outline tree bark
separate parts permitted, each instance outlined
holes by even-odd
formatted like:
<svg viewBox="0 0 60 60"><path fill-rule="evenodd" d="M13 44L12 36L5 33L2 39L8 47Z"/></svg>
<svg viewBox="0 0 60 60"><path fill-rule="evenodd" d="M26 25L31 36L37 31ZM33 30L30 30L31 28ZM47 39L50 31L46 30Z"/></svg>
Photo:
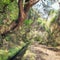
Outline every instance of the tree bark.
<svg viewBox="0 0 60 60"><path fill-rule="evenodd" d="M13 30L22 25L23 22L27 17L28 12L30 8L31 7L39 1L40 0L29 0L27 1L28 3L24 5L24 8L23 5L23 0L18 0L18 4L19 12L18 19L15 21L10 24L12 25L10 25L8 30L6 30L2 33L0 34L3 36L4 36L9 33L10 33L11 30ZM13 0L13 1L14 1L15 0Z"/></svg>

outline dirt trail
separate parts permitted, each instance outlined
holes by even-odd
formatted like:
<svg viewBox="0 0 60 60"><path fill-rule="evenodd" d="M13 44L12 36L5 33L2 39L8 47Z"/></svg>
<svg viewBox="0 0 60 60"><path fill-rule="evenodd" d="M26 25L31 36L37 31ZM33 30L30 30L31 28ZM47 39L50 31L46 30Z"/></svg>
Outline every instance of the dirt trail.
<svg viewBox="0 0 60 60"><path fill-rule="evenodd" d="M23 56L24 59L21 60L60 60L60 47L56 48L52 47L48 47L44 45L41 45L36 42L32 43L28 48L27 51L31 51L27 53L24 54L27 54L25 58ZM14 60L20 60L20 56L16 56L18 57ZM31 59L31 55L32 56L35 58L33 59ZM35 56L33 56L31 53L35 54Z"/></svg>
<svg viewBox="0 0 60 60"><path fill-rule="evenodd" d="M56 49L51 47L47 47L43 45L39 45L38 43L35 43L29 47L31 52L31 51L36 54L37 57L36 57L36 60L60 60L60 49ZM43 59L40 59L40 57ZM55 52L54 49L55 49ZM51 49L50 48L51 48ZM51 50L52 49L52 50ZM38 57L38 58L37 58Z"/></svg>

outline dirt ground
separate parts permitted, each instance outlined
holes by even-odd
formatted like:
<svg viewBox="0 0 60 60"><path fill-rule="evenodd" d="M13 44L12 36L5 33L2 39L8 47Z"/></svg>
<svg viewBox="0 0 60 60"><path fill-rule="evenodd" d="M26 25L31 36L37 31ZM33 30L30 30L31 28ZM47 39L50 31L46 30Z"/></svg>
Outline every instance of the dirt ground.
<svg viewBox="0 0 60 60"><path fill-rule="evenodd" d="M48 47L44 45L40 45L40 44L38 44L37 42L32 43L28 48L24 56L23 56L22 60L60 60L60 46L57 47ZM17 60L21 60L18 57ZM18 56L19 57L19 56Z"/></svg>

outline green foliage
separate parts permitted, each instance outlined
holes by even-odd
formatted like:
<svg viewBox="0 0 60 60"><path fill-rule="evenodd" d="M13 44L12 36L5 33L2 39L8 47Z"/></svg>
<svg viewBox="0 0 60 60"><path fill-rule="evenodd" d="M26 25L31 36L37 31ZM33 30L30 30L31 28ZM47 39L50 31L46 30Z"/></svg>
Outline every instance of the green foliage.
<svg viewBox="0 0 60 60"><path fill-rule="evenodd" d="M0 50L0 60L7 60L9 58L7 57L12 57L13 56L21 49L23 49L21 48L25 46L25 44L24 44L20 47L21 46L14 47L9 50Z"/></svg>
<svg viewBox="0 0 60 60"><path fill-rule="evenodd" d="M24 21L25 25L31 25L33 21L34 20L29 19L31 20L26 20Z"/></svg>
<svg viewBox="0 0 60 60"><path fill-rule="evenodd" d="M46 20L42 19L43 18L38 18L37 23L38 21L38 24L42 25L40 26L45 26L46 24Z"/></svg>
<svg viewBox="0 0 60 60"><path fill-rule="evenodd" d="M35 58L36 54L31 52L30 50L27 50L22 59L23 60L35 60ZM27 57L28 57L28 58L27 59Z"/></svg>
<svg viewBox="0 0 60 60"><path fill-rule="evenodd" d="M15 47L9 50L9 55L8 56L12 57L13 56L22 48L20 46L16 46L18 47Z"/></svg>
<svg viewBox="0 0 60 60"><path fill-rule="evenodd" d="M28 46L29 46L30 42L29 42L25 44L21 47L19 46L14 48L10 50L9 51L9 56L12 57L13 57L18 51L21 57L22 54L23 56L26 51ZM14 52L13 53L13 51L14 51Z"/></svg>
<svg viewBox="0 0 60 60"><path fill-rule="evenodd" d="M12 38L9 36L8 35L5 39L7 40L5 41L8 41Z"/></svg>
<svg viewBox="0 0 60 60"><path fill-rule="evenodd" d="M8 4L12 1L8 0L3 0L1 1L5 4Z"/></svg>
<svg viewBox="0 0 60 60"><path fill-rule="evenodd" d="M41 36L36 36L38 37L33 38L40 43L42 43L42 39Z"/></svg>
<svg viewBox="0 0 60 60"><path fill-rule="evenodd" d="M7 13L8 11L7 15L10 19L11 21L12 19L12 21L17 19L18 17L18 6L16 1L14 1L14 2L9 4L7 8ZM8 15L9 15L10 16L8 16Z"/></svg>
<svg viewBox="0 0 60 60"><path fill-rule="evenodd" d="M24 22L25 25L19 30L18 31L14 31L14 33L12 32L13 33L8 35L3 39L1 37L1 40L6 40L4 43L7 43L9 45L10 43L10 46L8 47L12 48L7 51L3 50L0 50L0 60L7 60L9 56L10 57L14 56L20 49L22 51L20 51L22 55L24 53L23 49L26 48L27 48L28 45L25 46L26 42L29 42L30 40L31 44L34 40L39 42L41 44L47 44L47 41L49 45L50 43L52 46L56 46L57 44L54 39L54 42L53 40L54 38L52 37L54 37L51 33L50 27L51 23L52 23L56 20L57 16L55 12L53 11L50 12L50 16L51 15L48 22L47 20L46 20L42 18L39 18L37 19L38 15L38 12L36 15L32 9L29 13L30 15L29 19L26 19ZM3 26L3 24L5 28L5 25L9 25L10 23L18 18L18 14L19 12L17 0L13 0L15 1L11 3L11 1L9 0L1 0L0 3L0 11L2 11L5 4L9 4L8 5L6 8L5 12L1 14L0 12L0 25ZM42 33L42 34L38 36L37 34L33 34L37 32L34 31L39 29L38 28L40 28L40 25L44 30L45 31L41 32L42 31L40 30L36 33L42 32L41 33ZM33 26L34 28L31 29L31 24L34 23ZM36 35L36 37L35 38L32 36ZM47 32L45 35L43 32ZM23 46L24 44L24 48L22 49L21 49ZM34 58L33 59L31 55L31 59L32 58L31 60L33 60ZM6 22L7 23L4 23L4 19ZM48 37L46 37L46 35L47 33ZM19 46L17 46L18 44L19 41ZM35 16L37 18L34 18ZM37 28L35 27L36 25L37 27ZM35 19L36 19L36 20L32 20ZM30 32L30 37L29 35ZM54 13L54 17L53 15ZM33 16L34 14L34 17ZM36 23L38 24L35 24Z"/></svg>
<svg viewBox="0 0 60 60"><path fill-rule="evenodd" d="M57 19L58 15L56 15L52 18L51 23L54 23Z"/></svg>
<svg viewBox="0 0 60 60"><path fill-rule="evenodd" d="M38 25L39 23L41 27L42 26L46 31L49 31L49 27L48 26L50 25L47 25L47 20L41 19L43 18L38 18L37 23L38 21Z"/></svg>
<svg viewBox="0 0 60 60"><path fill-rule="evenodd" d="M16 0L15 1L11 3L11 1L9 0L1 0L0 5L0 11L3 11L3 6L4 8L5 4L8 4L5 9L5 12L4 13L0 13L0 25L3 25L4 23L4 21L6 21L5 26L6 24L10 24L10 23L18 18L18 11L19 13L18 8L18 4Z"/></svg>
<svg viewBox="0 0 60 60"><path fill-rule="evenodd" d="M13 48L8 51L6 50L0 50L0 60L7 60L9 56L10 57L11 57L18 52L21 48L19 46L14 48Z"/></svg>
<svg viewBox="0 0 60 60"><path fill-rule="evenodd" d="M8 51L6 50L0 50L0 60L7 60L8 58Z"/></svg>
<svg viewBox="0 0 60 60"><path fill-rule="evenodd" d="M13 18L12 16L17 15L18 17L18 8L16 7L18 7L15 1L14 3L13 3L8 6L10 11L11 11L11 15L10 14L11 18ZM16 17L17 16L14 17L15 19ZM12 9L13 7L13 11ZM13 6L13 4L14 4L14 5ZM11 5L11 6L10 7L10 5ZM14 13L14 14L13 15L13 13Z"/></svg>

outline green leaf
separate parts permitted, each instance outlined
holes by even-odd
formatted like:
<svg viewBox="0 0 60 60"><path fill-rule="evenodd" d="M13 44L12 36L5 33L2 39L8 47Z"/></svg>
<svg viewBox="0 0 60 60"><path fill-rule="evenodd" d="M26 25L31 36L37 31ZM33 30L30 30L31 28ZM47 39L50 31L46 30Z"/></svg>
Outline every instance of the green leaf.
<svg viewBox="0 0 60 60"><path fill-rule="evenodd" d="M26 20L24 21L25 25L29 25L34 21L30 19L31 20Z"/></svg>

